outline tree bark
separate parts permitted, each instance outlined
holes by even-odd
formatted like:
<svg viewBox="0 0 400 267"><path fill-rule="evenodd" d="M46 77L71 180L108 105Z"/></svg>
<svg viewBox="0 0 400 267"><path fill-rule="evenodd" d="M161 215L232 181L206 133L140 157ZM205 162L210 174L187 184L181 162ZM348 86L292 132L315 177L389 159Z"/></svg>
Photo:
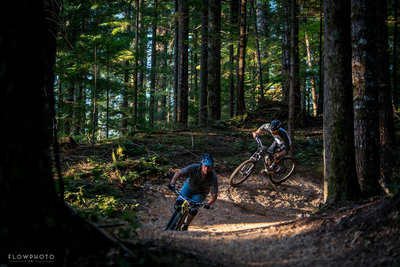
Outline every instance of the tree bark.
<svg viewBox="0 0 400 267"><path fill-rule="evenodd" d="M94 67L93 72L94 80L93 78L94 84L93 82L92 97L92 106L91 111L92 109L92 115L91 119L92 119L91 123L92 129L91 133L92 135L92 140L96 140L97 136L96 135L98 123L98 115L97 96L97 80L98 68L97 63L98 65L97 58L97 46L95 43L94 52Z"/></svg>
<svg viewBox="0 0 400 267"><path fill-rule="evenodd" d="M324 31L325 38L324 43L325 47L324 68L324 123L324 168L325 186L324 194L326 202L345 201L358 198L360 189L359 188L355 164L354 139L354 129L352 91L351 62L351 39L350 16L350 2L346 1L324 0L324 16L325 20Z"/></svg>
<svg viewBox="0 0 400 267"><path fill-rule="evenodd" d="M355 145L356 164L358 177L363 193L368 197L380 194L380 186L378 182L380 171L379 144L379 116L378 97L378 93L377 48L377 39L376 16L377 2L373 0L351 0L352 10L352 39L353 49L352 60L353 82Z"/></svg>
<svg viewBox="0 0 400 267"><path fill-rule="evenodd" d="M140 32L141 22L140 1L136 0L136 18L135 39L135 64L134 73L134 86L133 99L134 103L133 118L133 125L134 129L136 129L138 120L138 102L139 80L139 62L140 40Z"/></svg>
<svg viewBox="0 0 400 267"><path fill-rule="evenodd" d="M179 74L180 58L179 54L180 54L179 48L180 40L179 31L180 33L179 16L179 0L175 0L174 5L175 9L174 18L175 37L174 44L174 97L173 95L174 101L174 122L176 123L178 122L179 90L179 80L180 82Z"/></svg>
<svg viewBox="0 0 400 267"><path fill-rule="evenodd" d="M257 20L257 13L258 13L255 7L254 6L254 0L251 0L251 8L253 13L254 21L254 28L256 43L257 64L258 66L258 74L260 90L260 98L263 99L264 99L264 91L263 76L261 58L261 54L259 38L259 33Z"/></svg>
<svg viewBox="0 0 400 267"><path fill-rule="evenodd" d="M323 112L323 108L324 84L323 65L324 67L323 42L323 0L320 0L320 21L319 42L319 88L318 92L317 109L317 115L321 115Z"/></svg>
<svg viewBox="0 0 400 267"><path fill-rule="evenodd" d="M317 116L317 100L315 84L315 78L313 72L313 67L311 54L310 47L309 39L307 35L308 34L305 34L306 48L307 54L307 58L308 64L310 71L311 75L310 80L311 78L311 88L312 100L313 112L313 116Z"/></svg>
<svg viewBox="0 0 400 267"><path fill-rule="evenodd" d="M389 69L390 71L388 40L388 31L386 23L387 17L387 5L386 2L378 5L377 12L377 29L378 27L377 35L378 73L379 91L378 95L379 107L379 121L380 143L380 164L381 176L386 184L400 184L400 177L395 175L396 169L395 170L396 157L394 157L392 152L396 149L395 131L394 126L393 111L391 90ZM397 63L393 62L393 67ZM396 46L394 44L394 52Z"/></svg>
<svg viewBox="0 0 400 267"><path fill-rule="evenodd" d="M54 90L54 67L55 43L54 36L49 36L49 31L44 10L44 1L26 1L11 2L0 10L1 40L0 45L0 60L4 69L0 72L0 87L2 91L3 105L0 111L1 125L7 126L7 130L1 131L2 150L7 152L2 154L0 164L0 210L1 224L0 239L2 244L0 248L0 257L5 260L9 253L31 253L38 249L54 253L60 240L59 230L63 199L61 194L57 197L52 171L50 146L53 132L54 101L47 95L50 81L52 82L51 90ZM20 16L19 23L15 23L9 20L9 15L16 10Z"/></svg>
<svg viewBox="0 0 400 267"><path fill-rule="evenodd" d="M297 119L302 117L300 110L301 105L300 98L300 92L299 69L299 49L298 26L298 20L297 16L298 12L298 5L297 0L291 0L291 32L290 45L291 49L290 58L290 83L289 100L288 129L288 133L290 137L294 141L294 134L295 122ZM294 151L294 145L291 150Z"/></svg>
<svg viewBox="0 0 400 267"><path fill-rule="evenodd" d="M201 23L202 23L201 30L201 48L200 71L200 82L199 103L199 124L204 125L207 120L207 84L208 68L207 64L208 58L208 0L203 0L202 10L202 14Z"/></svg>
<svg viewBox="0 0 400 267"><path fill-rule="evenodd" d="M240 29L238 50L238 54L239 58L238 61L238 65L237 96L237 115L242 115L246 114L246 110L244 92L245 67L245 59L247 39L246 24L247 0L241 0L240 7Z"/></svg>
<svg viewBox="0 0 400 267"><path fill-rule="evenodd" d="M287 103L289 102L290 80L290 55L291 25L291 15L290 10L291 4L290 0L283 0L282 5L283 20L282 33L282 85L281 83L282 89L282 100Z"/></svg>
<svg viewBox="0 0 400 267"><path fill-rule="evenodd" d="M398 21L397 23L398 15L398 0L392 0L394 1L393 6L394 10L393 39L393 69L392 73L393 77L393 103L396 110L399 108L399 100L398 81L398 57L397 59L398 50L397 52L398 46Z"/></svg>
<svg viewBox="0 0 400 267"><path fill-rule="evenodd" d="M155 102L156 80L157 52L156 48L157 30L157 19L158 13L156 10L153 14L152 36L151 57L151 67L150 88L149 110L149 128L153 128L154 124L155 114ZM154 3L154 9L157 10L157 0L155 0Z"/></svg>
<svg viewBox="0 0 400 267"><path fill-rule="evenodd" d="M188 120L188 50L189 18L189 14L188 3L183 0L179 0L179 33L180 37L179 48L179 54L180 60L179 69L179 90L178 97L179 95L178 108L178 123L180 123L184 126L187 126Z"/></svg>
<svg viewBox="0 0 400 267"><path fill-rule="evenodd" d="M232 36L231 43L229 46L229 61L230 65L229 72L229 117L233 117L235 113L235 82L234 75L235 65L234 44L236 40L235 36L238 34L236 28L238 21L239 15L239 1L237 0L231 0L230 9L230 23L232 28L230 36Z"/></svg>
<svg viewBox="0 0 400 267"><path fill-rule="evenodd" d="M208 82L207 86L208 92L208 120L221 120L221 99L220 101L221 93L221 87L220 83L221 75L221 41L220 37L221 21L221 0L209 0L209 22L208 26L209 32L209 43L208 66Z"/></svg>

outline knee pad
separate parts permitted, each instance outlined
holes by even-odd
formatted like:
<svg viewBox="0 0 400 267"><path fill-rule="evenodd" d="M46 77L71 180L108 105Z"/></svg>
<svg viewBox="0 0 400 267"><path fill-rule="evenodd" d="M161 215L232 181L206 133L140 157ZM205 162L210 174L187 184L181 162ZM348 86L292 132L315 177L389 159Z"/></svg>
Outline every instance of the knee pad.
<svg viewBox="0 0 400 267"><path fill-rule="evenodd" d="M197 215L198 211L198 209L196 208L190 208L189 213L190 215L195 216Z"/></svg>

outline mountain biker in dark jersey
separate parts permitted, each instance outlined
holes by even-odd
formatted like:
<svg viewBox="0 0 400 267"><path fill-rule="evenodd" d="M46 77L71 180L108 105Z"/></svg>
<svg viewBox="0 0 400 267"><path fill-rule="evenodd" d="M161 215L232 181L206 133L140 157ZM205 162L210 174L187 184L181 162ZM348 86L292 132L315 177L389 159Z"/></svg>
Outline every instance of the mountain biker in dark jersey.
<svg viewBox="0 0 400 267"><path fill-rule="evenodd" d="M180 193L185 197L194 200L198 202L203 202L206 198L209 193L211 193L211 198L208 202L205 208L209 209L211 204L212 204L217 200L218 192L218 179L213 169L214 162L210 154L205 154L202 158L200 164L192 164L175 173L168 187L170 190L174 191L176 181L181 177L188 178L184 184L181 189ZM198 209L197 207L195 208L191 208L188 215L187 220L184 224L182 230L187 230L193 218L197 215ZM176 200L175 209L180 208L184 201L181 197L178 197L177 202Z"/></svg>
<svg viewBox="0 0 400 267"><path fill-rule="evenodd" d="M279 161L279 158L283 155L287 154L290 150L291 144L291 140L287 132L287 131L280 127L281 126L281 122L279 120L275 119L269 123L266 123L260 126L256 131L252 133L254 138L258 136L261 133L265 131L269 131L275 139L268 149L269 154L270 153L274 155L275 161ZM271 167L271 169L273 169L274 163Z"/></svg>

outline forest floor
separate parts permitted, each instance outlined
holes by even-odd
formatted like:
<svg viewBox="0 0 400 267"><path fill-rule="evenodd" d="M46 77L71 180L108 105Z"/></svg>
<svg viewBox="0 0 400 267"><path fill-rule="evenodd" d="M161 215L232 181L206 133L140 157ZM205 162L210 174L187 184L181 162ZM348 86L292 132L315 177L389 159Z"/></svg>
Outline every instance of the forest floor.
<svg viewBox="0 0 400 267"><path fill-rule="evenodd" d="M240 133L196 132L155 133L132 142L133 146L144 148L142 152L148 155L157 147L160 157L166 157L171 164L165 175L155 175L151 173L134 181L134 186L116 185L115 176L122 176L113 172L108 174L109 185L120 190L120 199L135 199L134 210L140 225L136 230L125 226L129 223L120 218L111 219L104 215L93 221L129 249L145 251L146 256L142 255L139 262L165 266L198 266L202 265L215 266L400 266L400 198L379 196L375 198L339 206L323 205L323 181L321 147L321 128L311 127L297 132L298 137L296 150L299 163L295 173L289 180L278 186L272 185L268 178L256 173L240 187L234 188L229 186L229 177L234 168L242 161L246 159L255 151L249 130L244 130ZM198 156L205 152L213 153L216 163L215 170L219 179L219 192L217 202L208 210L201 209L187 232L165 231L165 226L172 213L176 197L166 186L174 173L189 164L200 161ZM82 146L65 149L62 157L66 173L70 172L75 163L84 166L82 161L94 155L105 164L112 162L111 151L117 147L113 143L96 146ZM81 175L79 180L92 176L94 172L85 172L90 175ZM177 185L178 189L185 181L181 181Z"/></svg>

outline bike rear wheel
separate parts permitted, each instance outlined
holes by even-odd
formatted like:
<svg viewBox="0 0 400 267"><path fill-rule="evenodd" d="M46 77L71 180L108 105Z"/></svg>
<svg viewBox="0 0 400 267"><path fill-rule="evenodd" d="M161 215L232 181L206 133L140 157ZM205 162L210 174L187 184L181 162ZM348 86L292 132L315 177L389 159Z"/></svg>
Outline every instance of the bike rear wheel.
<svg viewBox="0 0 400 267"><path fill-rule="evenodd" d="M244 181L248 179L255 169L256 161L249 159L238 166L231 175L230 178L229 182L232 187L236 187L241 185Z"/></svg>
<svg viewBox="0 0 400 267"><path fill-rule="evenodd" d="M294 158L289 156L285 157L279 161L276 165L275 169L277 169L273 172L269 172L269 176L272 183L276 185L278 185L289 179L290 175L293 173L296 166L296 162Z"/></svg>

